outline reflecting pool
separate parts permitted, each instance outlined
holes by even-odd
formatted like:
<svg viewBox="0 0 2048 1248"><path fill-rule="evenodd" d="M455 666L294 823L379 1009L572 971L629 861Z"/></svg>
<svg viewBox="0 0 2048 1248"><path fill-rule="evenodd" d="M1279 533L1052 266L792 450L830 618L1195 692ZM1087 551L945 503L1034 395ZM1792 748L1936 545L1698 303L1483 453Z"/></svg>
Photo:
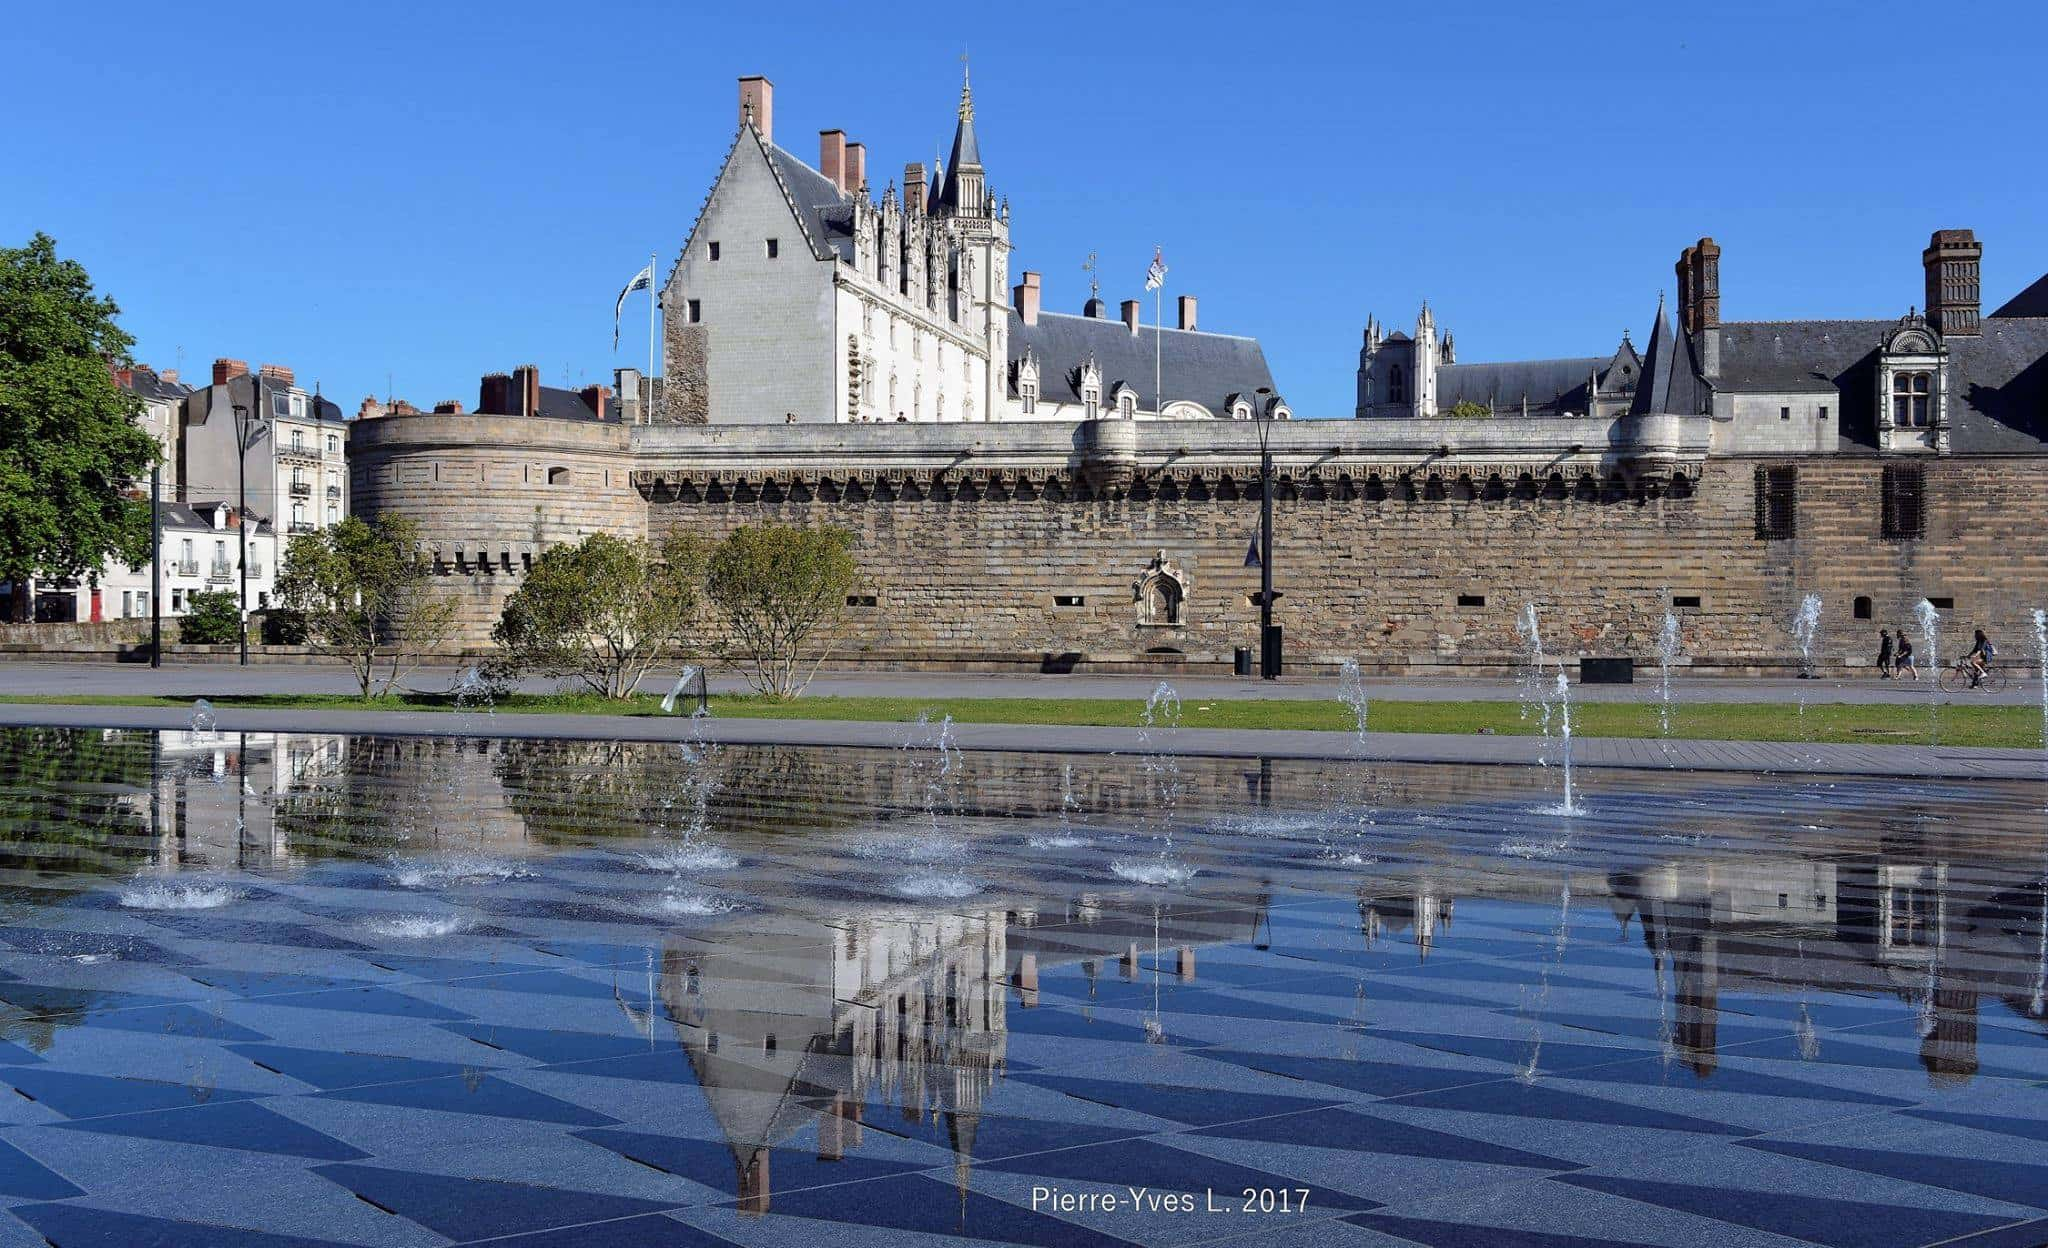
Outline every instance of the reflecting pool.
<svg viewBox="0 0 2048 1248"><path fill-rule="evenodd" d="M772 747L16 729L0 732L0 1064L0 1245L569 1244L1183 1244L2030 1244L2048 1241L2048 788L2037 784L1849 782L1609 771L1579 776L1578 817L1559 816L1554 776L1532 769L957 753L937 725L922 749L825 752Z"/></svg>

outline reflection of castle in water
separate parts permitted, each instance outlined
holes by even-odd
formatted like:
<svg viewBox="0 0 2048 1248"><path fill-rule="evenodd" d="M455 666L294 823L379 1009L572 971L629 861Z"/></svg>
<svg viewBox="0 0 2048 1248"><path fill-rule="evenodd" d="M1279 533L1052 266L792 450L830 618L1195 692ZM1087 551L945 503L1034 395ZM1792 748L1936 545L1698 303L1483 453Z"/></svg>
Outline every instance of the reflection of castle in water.
<svg viewBox="0 0 2048 1248"><path fill-rule="evenodd" d="M713 947L673 939L662 955L659 994L734 1159L736 1189L743 1211L766 1213L772 1201L772 1152L815 1120L818 1159L831 1162L859 1149L882 1113L901 1119L886 1130L939 1142L953 1152L957 1185L965 1193L985 1101L1004 1071L1011 993L1024 1009L1038 1004L1041 971L1078 962L1091 983L1105 961L1136 979L1147 949L1158 951L1182 978L1192 978L1196 944L1249 940L1264 918L1264 897L1246 901L1214 900L1184 919L1162 912L1156 925L1087 904L1041 927L1031 912L995 910L858 916L831 922L721 930Z"/></svg>

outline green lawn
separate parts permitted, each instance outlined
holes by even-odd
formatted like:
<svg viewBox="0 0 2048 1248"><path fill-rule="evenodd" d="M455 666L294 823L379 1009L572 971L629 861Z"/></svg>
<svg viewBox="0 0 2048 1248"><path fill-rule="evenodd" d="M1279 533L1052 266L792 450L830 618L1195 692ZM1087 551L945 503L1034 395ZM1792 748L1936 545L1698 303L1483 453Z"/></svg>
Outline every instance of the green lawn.
<svg viewBox="0 0 2048 1248"><path fill-rule="evenodd" d="M1927 706L1817 703L1800 715L1796 707L1777 703L1680 704L1673 709L1671 735L1680 738L1767 741L1926 743L1933 724L1943 745L2033 747L2042 745L2040 710L2030 705L1944 704L1931 713ZM712 698L713 714L728 717L902 722L925 710L964 723L1133 726L1143 704L1135 699L812 697L781 703L753 697L721 696ZM1540 721L1509 701L1393 702L1373 703L1370 728L1380 732L1525 735L1541 732ZM1191 727L1349 731L1353 725L1349 711L1336 701L1191 699L1184 704L1183 723ZM453 711L449 698L440 694L408 694L366 703L348 694L284 694L212 699L220 707ZM1574 732L1589 737L1647 738L1661 735L1656 708L1647 702L1588 702L1573 706ZM659 716L658 699L645 695L619 705L589 694L516 694L499 705L498 711ZM0 702L87 705L190 706L189 696L0 696Z"/></svg>

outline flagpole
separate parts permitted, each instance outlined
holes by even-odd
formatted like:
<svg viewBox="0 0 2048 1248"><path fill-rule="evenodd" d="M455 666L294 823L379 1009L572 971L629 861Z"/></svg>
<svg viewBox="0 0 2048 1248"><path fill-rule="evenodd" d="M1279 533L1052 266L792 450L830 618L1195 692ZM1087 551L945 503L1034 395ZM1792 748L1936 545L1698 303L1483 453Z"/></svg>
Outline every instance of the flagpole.
<svg viewBox="0 0 2048 1248"><path fill-rule="evenodd" d="M648 417L653 400L653 384L657 330L657 253L651 253L649 271L650 275L649 286L650 303L649 310L649 334L647 384L647 397L642 406L643 421L653 423Z"/></svg>
<svg viewBox="0 0 2048 1248"><path fill-rule="evenodd" d="M1163 417L1165 405L1162 392L1163 358L1163 280L1155 290L1155 387L1154 396L1156 413Z"/></svg>

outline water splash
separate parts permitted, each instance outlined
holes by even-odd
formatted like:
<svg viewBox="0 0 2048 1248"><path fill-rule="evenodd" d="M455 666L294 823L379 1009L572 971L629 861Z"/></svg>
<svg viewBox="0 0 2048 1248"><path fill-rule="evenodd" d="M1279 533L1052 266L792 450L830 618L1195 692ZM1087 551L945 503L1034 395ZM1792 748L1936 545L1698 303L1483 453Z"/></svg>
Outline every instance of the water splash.
<svg viewBox="0 0 2048 1248"><path fill-rule="evenodd" d="M1369 711L1368 693L1358 661L1348 656L1341 662L1337 695L1339 700L1350 710L1354 721L1354 754L1363 755L1365 750Z"/></svg>
<svg viewBox="0 0 2048 1248"><path fill-rule="evenodd" d="M971 896L982 890L979 883L964 876L926 872L913 874L896 884L896 891L904 897L918 899L956 900Z"/></svg>
<svg viewBox="0 0 2048 1248"><path fill-rule="evenodd" d="M1938 715L1939 669L1938 646L1940 623L1940 613L1930 600L1923 598L1913 609L1920 628L1925 654L1925 664L1921 671L1929 689L1928 715L1930 744L1938 744Z"/></svg>
<svg viewBox="0 0 2048 1248"><path fill-rule="evenodd" d="M181 911L216 909L227 905L245 895L239 890L225 886L179 883L157 880L132 884L119 892L119 902L123 907L151 911Z"/></svg>
<svg viewBox="0 0 2048 1248"><path fill-rule="evenodd" d="M659 916L693 917L712 917L730 913L739 908L739 903L730 898L715 893L693 890L670 889L661 894L653 903L651 910Z"/></svg>
<svg viewBox="0 0 2048 1248"><path fill-rule="evenodd" d="M1540 713L1542 748L1538 758L1539 765L1548 765L1552 742L1553 707L1550 688L1544 674L1547 658L1542 641L1537 610L1534 603L1527 603L1517 618L1516 628L1524 646L1527 664L1518 697L1521 718L1527 722L1533 710Z"/></svg>
<svg viewBox="0 0 2048 1248"><path fill-rule="evenodd" d="M1576 802L1573 765L1573 730L1569 680L1561 665L1555 675L1553 688L1558 708L1558 717L1563 785L1562 802L1545 809L1544 813L1568 817L1585 814L1584 809Z"/></svg>
<svg viewBox="0 0 2048 1248"><path fill-rule="evenodd" d="M457 933L469 926L469 921L462 916L446 915L404 915L370 920L365 926L373 935L394 939L423 939L443 937Z"/></svg>
<svg viewBox="0 0 2048 1248"><path fill-rule="evenodd" d="M2048 611L2037 607L2031 614L2037 647L2037 660L2041 670L2040 697L2042 716L2042 741L2044 750L2048 750Z"/></svg>
<svg viewBox="0 0 2048 1248"><path fill-rule="evenodd" d="M206 698L198 698L193 704L188 722L190 731L195 734L210 734L216 731L217 719L214 707Z"/></svg>
<svg viewBox="0 0 2048 1248"><path fill-rule="evenodd" d="M1660 670L1660 735L1667 738L1671 735L1672 717L1671 686L1671 668L1681 653L1681 628L1679 619L1672 611L1666 610L1657 642Z"/></svg>
<svg viewBox="0 0 2048 1248"><path fill-rule="evenodd" d="M1113 860L1111 864L1112 874L1128 882L1152 886L1170 887L1185 884L1196 876L1198 869L1191 865L1174 861L1163 856L1155 858Z"/></svg>
<svg viewBox="0 0 2048 1248"><path fill-rule="evenodd" d="M496 697L493 683L485 677L479 667L473 665L463 670L451 689L451 700L458 714L477 714L494 715Z"/></svg>
<svg viewBox="0 0 2048 1248"><path fill-rule="evenodd" d="M456 853L432 859L393 859L391 865L393 880L401 887L411 889L445 888L455 885L529 879L535 874L525 865L508 860L478 855Z"/></svg>
<svg viewBox="0 0 2048 1248"><path fill-rule="evenodd" d="M1081 806L1075 789L1073 764L1063 764L1062 775L1061 800L1056 831L1051 833L1032 836L1026 841L1030 848L1073 848L1087 845L1090 839L1075 832L1073 828L1073 819Z"/></svg>
<svg viewBox="0 0 2048 1248"><path fill-rule="evenodd" d="M1813 651L1822 615L1822 597L1815 592L1804 595L1790 625L1791 631L1800 653L1800 679L1810 679L1813 675Z"/></svg>
<svg viewBox="0 0 2048 1248"><path fill-rule="evenodd" d="M738 865L738 857L722 846L706 844L680 844L673 847L635 855L639 862L649 870L678 874L692 872L730 870Z"/></svg>
<svg viewBox="0 0 2048 1248"><path fill-rule="evenodd" d="M1182 701L1170 683L1161 681L1141 709L1138 739L1140 770L1151 815L1156 822L1159 851L1154 862L1140 873L1160 877L1156 880L1143 879L1136 882L1182 881L1193 876L1193 869L1175 860L1174 827L1184 781L1179 760L1171 748L1182 718ZM1125 870L1140 871L1140 865L1129 859L1112 864L1112 869L1122 878L1137 879Z"/></svg>

